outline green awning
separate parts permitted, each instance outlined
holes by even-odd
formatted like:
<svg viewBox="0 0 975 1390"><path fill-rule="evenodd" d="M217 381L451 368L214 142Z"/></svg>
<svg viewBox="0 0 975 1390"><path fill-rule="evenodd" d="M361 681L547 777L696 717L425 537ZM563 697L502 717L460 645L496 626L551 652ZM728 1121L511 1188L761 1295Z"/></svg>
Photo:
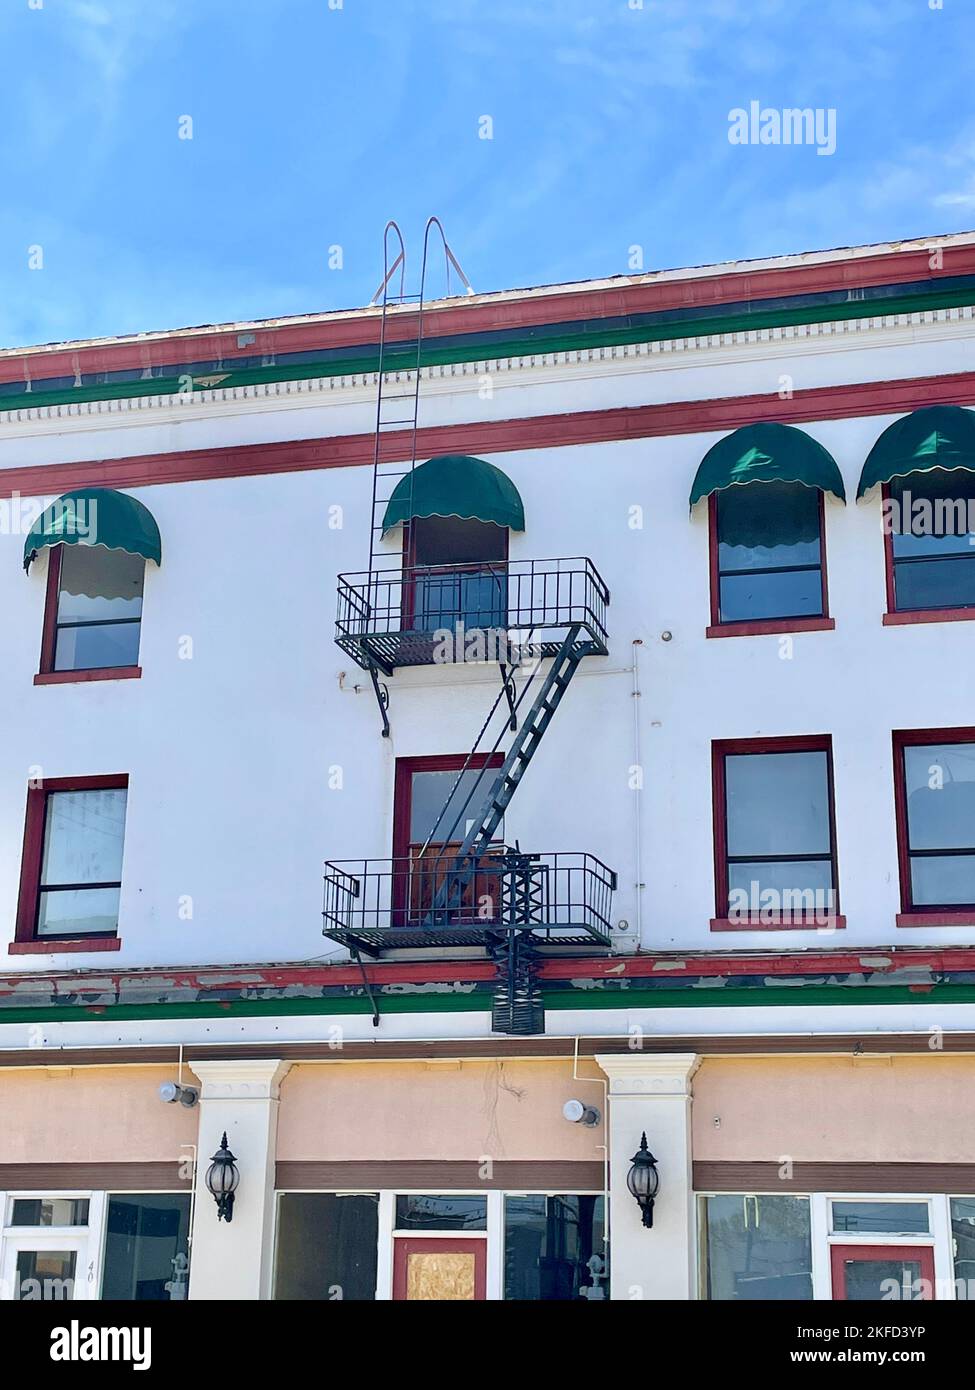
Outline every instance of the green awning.
<svg viewBox="0 0 975 1390"><path fill-rule="evenodd" d="M691 508L699 499L728 487L759 482L793 482L831 493L845 502L845 490L840 472L832 456L816 441L800 429L773 422L757 422L740 428L716 443L705 456L696 473L690 496Z"/></svg>
<svg viewBox="0 0 975 1390"><path fill-rule="evenodd" d="M437 516L479 520L520 531L525 527L523 503L513 483L500 469L479 458L461 455L436 456L418 466L399 480L386 507L382 524L383 534L395 526L412 518Z"/></svg>
<svg viewBox="0 0 975 1390"><path fill-rule="evenodd" d="M62 544L98 545L109 549L119 549L161 563L161 540L157 523L146 507L134 498L110 489L93 487L73 490L62 495L41 513L26 539L24 550L24 567L26 571L41 548Z"/></svg>
<svg viewBox="0 0 975 1390"><path fill-rule="evenodd" d="M919 408L886 428L874 444L863 467L857 493L858 499L878 484L890 482L893 478L937 469L946 470L962 469L975 473L975 411L954 405L936 405Z"/></svg>

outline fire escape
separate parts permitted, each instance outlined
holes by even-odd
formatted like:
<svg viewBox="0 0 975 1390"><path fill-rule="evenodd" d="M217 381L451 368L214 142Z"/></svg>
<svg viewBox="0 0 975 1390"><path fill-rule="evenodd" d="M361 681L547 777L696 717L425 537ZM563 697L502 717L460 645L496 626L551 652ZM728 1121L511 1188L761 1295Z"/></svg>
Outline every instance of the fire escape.
<svg viewBox="0 0 975 1390"><path fill-rule="evenodd" d="M443 244L448 287L452 267L471 291L435 217L426 226L419 295L406 293L406 250L396 223L388 223L384 235L384 278L374 300L381 308L369 569L339 576L336 643L369 675L377 698L384 736L390 735L388 681L399 667L444 664L472 659L498 665L499 691L419 853L391 858L326 862L323 935L345 946L357 961L389 951L480 948L497 963L491 1026L500 1033L527 1034L545 1030L537 963L546 955L608 950L616 875L590 853L526 851L498 840L505 814L574 676L587 656L606 655L608 590L590 559L494 560L471 565L421 565L382 546L383 535L398 521L434 513L423 510L423 489L480 478L486 489L505 482L521 505L511 483L483 460L452 457L417 462L417 429L429 247L432 232Z"/></svg>

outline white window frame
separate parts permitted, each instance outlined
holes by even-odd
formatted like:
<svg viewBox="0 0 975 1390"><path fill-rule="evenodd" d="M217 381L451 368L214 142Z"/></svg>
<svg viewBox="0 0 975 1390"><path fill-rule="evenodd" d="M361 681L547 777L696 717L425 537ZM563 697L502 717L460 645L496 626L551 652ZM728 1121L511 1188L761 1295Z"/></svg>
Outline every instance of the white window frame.
<svg viewBox="0 0 975 1390"><path fill-rule="evenodd" d="M0 1192L0 1271L4 1267L9 1250L26 1242L39 1249L77 1248L78 1256L75 1278L75 1301L99 1300L101 1295L103 1243L102 1235L106 1222L106 1192L74 1189L25 1189ZM55 1227L10 1226L13 1200L60 1200L74 1200L83 1199L89 1202L88 1226ZM13 1292L4 1287L0 1292L0 1299L10 1301Z"/></svg>

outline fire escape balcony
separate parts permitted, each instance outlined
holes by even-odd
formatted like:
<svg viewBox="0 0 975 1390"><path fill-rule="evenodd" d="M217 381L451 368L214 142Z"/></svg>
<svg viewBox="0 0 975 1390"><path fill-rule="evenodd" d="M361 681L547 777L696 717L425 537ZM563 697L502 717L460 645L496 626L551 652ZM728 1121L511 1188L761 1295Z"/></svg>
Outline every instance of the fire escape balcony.
<svg viewBox="0 0 975 1390"><path fill-rule="evenodd" d="M445 661L488 660L512 664L515 650L527 647L539 658L556 656L568 630L577 629L575 651L579 656L607 654L606 611L610 597L608 588L588 557L518 560L381 569L338 576L337 644L364 669L392 675L397 667L430 665ZM483 643L484 654L464 655L472 634Z"/></svg>
<svg viewBox="0 0 975 1390"><path fill-rule="evenodd" d="M374 957L389 949L479 947L494 955L515 934L534 952L605 950L610 944L612 895L616 887L616 874L590 853L529 853L495 843L478 856L444 848L430 858L370 859L326 862L324 880L324 935L353 951Z"/></svg>

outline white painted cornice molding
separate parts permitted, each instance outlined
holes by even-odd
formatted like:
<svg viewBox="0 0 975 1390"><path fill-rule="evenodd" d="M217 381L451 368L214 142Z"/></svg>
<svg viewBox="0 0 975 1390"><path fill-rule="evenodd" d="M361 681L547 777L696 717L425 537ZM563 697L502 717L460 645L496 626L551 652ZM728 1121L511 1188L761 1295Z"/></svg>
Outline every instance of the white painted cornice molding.
<svg viewBox="0 0 975 1390"><path fill-rule="evenodd" d="M691 1092L691 1080L701 1061L700 1055L693 1053L659 1053L635 1051L627 1054L596 1054L594 1059L609 1078L609 1093L613 1096L689 1096Z"/></svg>
<svg viewBox="0 0 975 1390"><path fill-rule="evenodd" d="M278 1099L280 1083L293 1064L279 1060L227 1059L191 1062L189 1067L202 1083L201 1100L265 1101Z"/></svg>

